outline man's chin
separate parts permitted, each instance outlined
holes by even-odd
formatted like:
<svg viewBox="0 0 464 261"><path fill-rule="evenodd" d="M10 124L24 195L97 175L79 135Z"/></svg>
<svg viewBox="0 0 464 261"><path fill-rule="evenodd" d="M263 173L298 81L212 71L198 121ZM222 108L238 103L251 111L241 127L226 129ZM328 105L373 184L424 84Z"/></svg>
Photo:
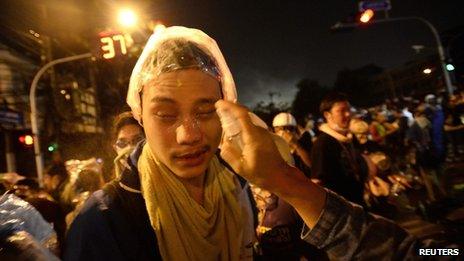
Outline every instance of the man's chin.
<svg viewBox="0 0 464 261"><path fill-rule="evenodd" d="M197 178L205 174L208 167L208 164L200 164L202 165L194 166L177 166L173 168L173 172L178 178L188 180Z"/></svg>

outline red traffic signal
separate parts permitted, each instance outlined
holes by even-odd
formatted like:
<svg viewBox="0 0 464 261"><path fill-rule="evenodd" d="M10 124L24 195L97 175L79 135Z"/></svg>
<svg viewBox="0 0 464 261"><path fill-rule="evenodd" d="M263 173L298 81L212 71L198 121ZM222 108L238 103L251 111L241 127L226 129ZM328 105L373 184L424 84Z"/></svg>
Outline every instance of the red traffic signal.
<svg viewBox="0 0 464 261"><path fill-rule="evenodd" d="M34 144L34 140L32 136L30 135L21 135L23 136L19 136L18 141L19 139L19 142L27 146L30 146Z"/></svg>
<svg viewBox="0 0 464 261"><path fill-rule="evenodd" d="M363 23L367 23L372 19L374 15L374 11L372 9L368 9L364 11L360 14L359 18L359 22Z"/></svg>

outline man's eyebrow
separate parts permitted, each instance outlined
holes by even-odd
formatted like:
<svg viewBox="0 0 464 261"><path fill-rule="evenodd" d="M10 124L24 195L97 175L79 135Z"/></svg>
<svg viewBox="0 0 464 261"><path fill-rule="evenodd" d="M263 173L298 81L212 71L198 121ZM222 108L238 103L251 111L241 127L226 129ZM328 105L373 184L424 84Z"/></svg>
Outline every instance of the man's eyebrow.
<svg viewBox="0 0 464 261"><path fill-rule="evenodd" d="M212 98L202 98L200 99L196 101L195 100L195 104L199 105L208 104L215 104L218 99Z"/></svg>
<svg viewBox="0 0 464 261"><path fill-rule="evenodd" d="M176 103L175 100L172 99L167 97L158 96L151 98L151 103L167 103L174 104Z"/></svg>

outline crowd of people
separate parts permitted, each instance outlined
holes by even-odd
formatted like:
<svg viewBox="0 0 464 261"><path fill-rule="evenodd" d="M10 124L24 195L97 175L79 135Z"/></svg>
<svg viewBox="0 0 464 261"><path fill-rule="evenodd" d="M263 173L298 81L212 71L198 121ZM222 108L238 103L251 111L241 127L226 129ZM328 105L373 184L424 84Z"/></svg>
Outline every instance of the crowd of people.
<svg viewBox="0 0 464 261"><path fill-rule="evenodd" d="M428 197L424 200L433 201L447 196L443 174L445 164L461 162L463 153L464 124L462 120L464 100L460 93L453 95L451 100L444 99L444 96L427 95L420 100L407 97L400 100L388 101L383 104L366 109L353 107L349 102L348 97L339 93L332 93L321 102L320 113L323 118L318 119L308 118L305 127L300 126L290 113L281 113L275 116L273 124L275 133L281 136L294 148L297 142L299 149L306 148L304 153L292 150L300 155L311 154L310 160L299 168L317 183L322 184L353 202L363 205L373 211L392 218L394 214L390 204L385 201L390 195L396 195L402 190L421 185L425 189ZM284 134L281 129L287 129Z"/></svg>
<svg viewBox="0 0 464 261"><path fill-rule="evenodd" d="M458 162L464 151L462 145L464 96L457 95L446 101L433 95L427 95L423 102L405 99L368 109L354 109L346 95L339 93L329 93L320 103L321 121L310 118L303 128L289 112L278 113L270 127L245 108L236 104L237 96L232 76L216 42L201 31L182 27L169 27L151 36L132 73L127 98L131 111L116 116L113 126L114 169L111 180L105 184L100 159L64 161L57 156L45 171L42 188L36 181L11 173L3 177L5 193L0 200L0 214L8 210L8 218L0 218L2 249L0 258L20 258L27 244L37 246L28 250L35 260L139 260L263 260L393 259L420 258L416 249L428 247L458 247L451 242L421 241L384 217L391 218L395 210L388 198L419 183L426 188L430 201L446 194L441 179L444 162ZM13 239L19 232L27 242L23 244Z"/></svg>

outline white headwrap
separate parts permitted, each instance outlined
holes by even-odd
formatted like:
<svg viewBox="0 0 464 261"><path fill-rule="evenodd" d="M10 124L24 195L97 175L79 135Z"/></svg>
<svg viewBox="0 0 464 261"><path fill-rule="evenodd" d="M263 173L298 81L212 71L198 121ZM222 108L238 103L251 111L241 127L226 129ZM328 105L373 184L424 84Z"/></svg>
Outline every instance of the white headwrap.
<svg viewBox="0 0 464 261"><path fill-rule="evenodd" d="M171 67L173 64L165 64L170 60L169 58L163 61L159 61L159 53L167 46L162 44L170 40L182 40L192 43L202 51L209 55L214 62L219 72L219 77L222 89L223 98L228 101L237 102L237 95L235 85L232 75L220 50L215 40L210 37L200 30L177 26L157 30L150 37L131 74L126 103L131 107L134 118L140 122L142 113L141 102L141 98L140 94L145 84L156 77L166 69ZM204 71L209 70L206 67Z"/></svg>

